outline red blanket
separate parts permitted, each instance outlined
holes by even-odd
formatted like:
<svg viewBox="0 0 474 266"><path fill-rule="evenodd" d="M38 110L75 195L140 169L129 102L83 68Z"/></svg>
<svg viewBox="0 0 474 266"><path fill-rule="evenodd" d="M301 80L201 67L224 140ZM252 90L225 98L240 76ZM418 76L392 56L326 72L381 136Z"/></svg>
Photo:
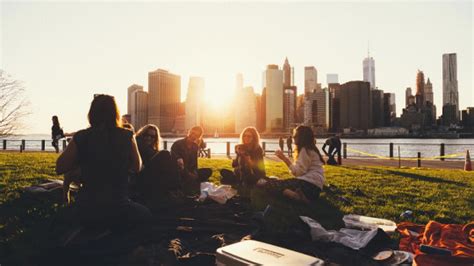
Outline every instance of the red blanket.
<svg viewBox="0 0 474 266"><path fill-rule="evenodd" d="M404 222L397 225L397 229L400 233L401 237L399 246L400 250L411 252L415 254L414 265L428 265L432 266L443 265L468 265L472 266L474 263L474 221L465 225L453 224L442 224L431 220L426 226L408 222ZM419 249L421 244L448 249L452 251L452 256L446 256L422 253Z"/></svg>

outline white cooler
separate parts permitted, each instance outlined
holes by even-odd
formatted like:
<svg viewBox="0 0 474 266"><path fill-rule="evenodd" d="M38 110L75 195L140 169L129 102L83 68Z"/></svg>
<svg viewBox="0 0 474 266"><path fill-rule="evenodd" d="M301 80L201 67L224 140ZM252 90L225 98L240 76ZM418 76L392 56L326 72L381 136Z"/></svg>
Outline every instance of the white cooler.
<svg viewBox="0 0 474 266"><path fill-rule="evenodd" d="M324 261L318 258L310 256L287 249L269 244L253 240L245 240L237 243L222 247L217 249L216 256L216 265L220 266L223 265L324 265Z"/></svg>

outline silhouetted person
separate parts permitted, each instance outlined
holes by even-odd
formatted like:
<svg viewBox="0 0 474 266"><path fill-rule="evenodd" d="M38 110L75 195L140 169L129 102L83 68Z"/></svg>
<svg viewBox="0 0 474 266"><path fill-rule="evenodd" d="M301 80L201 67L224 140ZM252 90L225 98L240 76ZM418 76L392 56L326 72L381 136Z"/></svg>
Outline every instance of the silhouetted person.
<svg viewBox="0 0 474 266"><path fill-rule="evenodd" d="M284 148L284 141L283 137L280 137L279 140L279 144L280 150L282 150L283 152Z"/></svg>
<svg viewBox="0 0 474 266"><path fill-rule="evenodd" d="M173 144L171 148L171 155L173 160L177 163L180 176L181 187L185 190L185 192L193 194L199 191L201 182L206 182L212 174L212 169L208 168L204 168L198 169L198 152L199 148L198 144L202 138L203 130L201 126L195 126L189 130L186 137L175 142Z"/></svg>
<svg viewBox="0 0 474 266"><path fill-rule="evenodd" d="M153 204L164 197L168 196L170 192L179 189L179 179L178 170L176 162L172 160L170 152L166 150L159 150L160 138L160 131L155 125L149 124L141 128L136 135L138 147L143 163L144 167L137 177L136 186L138 196L144 199L148 203Z"/></svg>
<svg viewBox="0 0 474 266"><path fill-rule="evenodd" d="M292 148L293 139L291 135L287 138L287 139L288 156L290 156L291 158L293 151L293 146ZM283 149L282 150L283 152Z"/></svg>
<svg viewBox="0 0 474 266"><path fill-rule="evenodd" d="M130 201L128 197L128 179L129 171L138 172L141 167L141 160L134 135L130 130L121 128L120 116L114 97L107 95L95 95L88 114L90 127L77 132L65 150L58 158L56 164L56 173L62 174L80 167L82 186L78 192L77 203L80 224L87 228L109 229L113 232L133 230L137 233L145 230L151 215L147 208L137 203Z"/></svg>
<svg viewBox="0 0 474 266"><path fill-rule="evenodd" d="M323 152L328 156L327 164L330 165L334 165L341 164L341 145L340 137L337 135L326 140L322 148ZM337 162L334 157L337 153L338 158ZM328 148L327 152L326 148Z"/></svg>
<svg viewBox="0 0 474 266"><path fill-rule="evenodd" d="M53 124L52 129L52 145L55 149L56 153L59 153L59 141L60 139L65 137L63 130L60 126L60 124L57 116L53 116L52 119Z"/></svg>

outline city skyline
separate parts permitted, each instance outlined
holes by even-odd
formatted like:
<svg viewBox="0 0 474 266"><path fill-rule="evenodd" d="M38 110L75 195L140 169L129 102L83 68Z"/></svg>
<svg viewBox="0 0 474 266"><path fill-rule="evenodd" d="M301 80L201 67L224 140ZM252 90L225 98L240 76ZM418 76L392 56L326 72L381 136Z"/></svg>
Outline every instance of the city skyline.
<svg viewBox="0 0 474 266"><path fill-rule="evenodd" d="M7 3L1 2L2 21L1 68L17 79L24 81L29 99L32 103L32 115L26 120L29 133L48 133L50 129L50 117L56 113L66 131L74 131L87 126L86 115L93 93L108 93L115 96L123 115L127 110L126 89L132 84L139 84L148 92L147 73L158 68L164 68L181 77L181 101L185 100L189 76L204 77L208 99L227 99L233 94L236 73L242 73L244 78L243 86L252 86L255 92L261 94L262 88L261 74L268 64L281 64L287 56L294 70L294 81L300 95L304 89L304 66L316 66L320 82L326 87L326 74L337 73L341 84L353 80L363 80L361 62L366 57L367 41L370 41L370 55L376 62L377 87L385 92L396 93L397 115L404 106L404 92L407 87L416 88L416 69L422 70L433 86L434 102L441 114L442 104L442 54L456 53L459 100L459 110L473 105L472 64L472 2L438 3L245 3L214 4L208 3L135 3ZM286 33L287 40L280 40L281 32ZM364 19L367 12L372 13L371 20ZM336 23L332 18L335 13L340 17ZM419 20L419 12L423 13L425 19ZM175 19L178 9L181 19ZM318 16L312 16L317 9ZM442 22L436 19L443 16Z"/></svg>

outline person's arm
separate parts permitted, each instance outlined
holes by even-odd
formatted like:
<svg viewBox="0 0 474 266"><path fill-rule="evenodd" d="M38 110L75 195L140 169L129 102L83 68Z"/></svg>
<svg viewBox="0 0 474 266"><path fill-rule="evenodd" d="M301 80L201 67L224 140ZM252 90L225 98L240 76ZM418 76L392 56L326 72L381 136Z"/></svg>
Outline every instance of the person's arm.
<svg viewBox="0 0 474 266"><path fill-rule="evenodd" d="M73 139L69 144L64 151L58 158L56 162L56 173L59 174L63 174L69 171L70 171L77 166L77 155L78 151L77 150L77 146L75 140Z"/></svg>
<svg viewBox="0 0 474 266"><path fill-rule="evenodd" d="M328 152L326 150L327 145L328 144L324 143L322 149L326 156L329 156Z"/></svg>
<svg viewBox="0 0 474 266"><path fill-rule="evenodd" d="M138 173L140 170L142 166L142 162L141 157L139 153L138 147L136 141L135 136L132 136L131 147L131 159L130 170L136 173Z"/></svg>
<svg viewBox="0 0 474 266"><path fill-rule="evenodd" d="M290 172L295 176L300 176L304 174L308 171L308 169L311 164L311 159L306 149L304 148L300 151L299 152L298 157L295 163L293 164L290 163L289 168Z"/></svg>
<svg viewBox="0 0 474 266"><path fill-rule="evenodd" d="M283 151L279 150L278 149L275 153L278 158L281 159L289 168L292 164L292 162L284 155Z"/></svg>

